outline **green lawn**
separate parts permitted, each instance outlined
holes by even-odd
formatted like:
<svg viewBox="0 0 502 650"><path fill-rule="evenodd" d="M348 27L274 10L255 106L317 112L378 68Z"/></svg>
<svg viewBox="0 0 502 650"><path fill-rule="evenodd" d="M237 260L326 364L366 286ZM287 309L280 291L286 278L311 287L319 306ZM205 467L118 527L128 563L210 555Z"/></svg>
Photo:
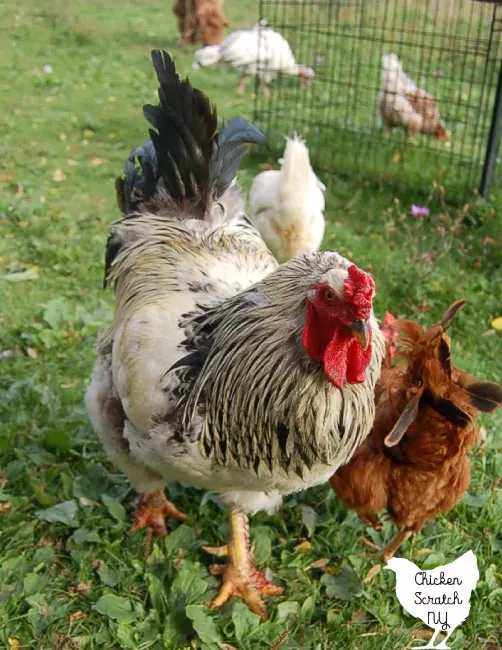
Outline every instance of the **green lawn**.
<svg viewBox="0 0 502 650"><path fill-rule="evenodd" d="M155 542L150 556L144 561L144 534L128 535L134 496L126 480L107 462L87 419L82 401L94 359L93 346L97 331L112 318L113 296L102 291L104 246L110 224L118 217L113 184L131 147L147 138L141 105L155 100L155 84L148 51L159 46L173 53L181 73L189 73L193 83L208 92L223 116L252 115L253 98L235 96L236 72L223 69L191 70L192 53L179 47L169 3L84 0L72 3L21 0L4 4L1 15L2 154L0 158L0 365L0 647L68 650L122 648L262 649L395 649L414 645L424 627L398 606L391 572L381 572L363 585L359 582L375 564L359 541L362 534L381 542L379 535L363 528L354 514L347 514L327 487L290 497L279 516L254 516L251 529L260 568L269 567L286 590L284 597L269 600L270 621L260 626L238 601L210 614L203 605L215 594L218 582L207 573L209 560L199 547L224 541L227 531L226 515L216 497L174 484L171 493L176 504L192 517L188 524L172 523L169 539ZM420 223L408 213L421 187L391 191L385 182L322 176L328 183L326 248L336 249L372 271L378 286L376 309L432 323L453 299L465 297L469 302L452 327L454 362L490 381L502 379L502 337L490 324L502 311L500 219L495 203L485 204L475 198L462 209L446 205L439 189L430 187L431 216ZM416 539L403 546L403 554L426 568L451 561L470 548L477 554L481 578L472 598L471 616L453 636L452 648L501 649L500 612L502 605L502 493L496 482L502 471L502 413L484 421L488 433L487 448L473 456L473 478L469 493L450 515L428 525ZM232 28L254 23L257 3L240 0L225 7ZM253 154L246 157L240 177L245 190L264 163L275 164L275 155ZM332 147L351 146L342 133ZM381 536L389 540L393 528L387 523Z"/></svg>

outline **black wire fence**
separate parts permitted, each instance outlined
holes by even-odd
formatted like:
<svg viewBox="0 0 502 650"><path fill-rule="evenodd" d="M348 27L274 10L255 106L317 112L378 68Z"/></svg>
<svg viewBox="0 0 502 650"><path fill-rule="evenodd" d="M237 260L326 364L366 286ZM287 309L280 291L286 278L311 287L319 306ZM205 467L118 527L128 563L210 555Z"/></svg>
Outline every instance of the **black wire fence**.
<svg viewBox="0 0 502 650"><path fill-rule="evenodd" d="M316 72L315 81L306 87L296 79L281 74L272 82L270 96L266 97L256 86L255 121L267 134L274 148L283 149L285 133L297 132L306 138L314 165L329 172L383 179L390 183L410 185L427 193L434 180L446 186L449 198L463 200L477 187L487 197L496 165L502 113L502 1L454 0L260 0L260 17L268 22L267 27L280 32L289 42L297 62L311 66ZM428 136L418 131L407 134L403 128L393 128L388 138L379 105L382 95L382 58L385 54L394 56L411 80L408 90L415 88L414 107L430 116L422 123L422 129L432 131ZM433 106L418 86L435 98L445 133L424 125L433 113ZM400 88L395 92L397 113L401 110L403 102Z"/></svg>

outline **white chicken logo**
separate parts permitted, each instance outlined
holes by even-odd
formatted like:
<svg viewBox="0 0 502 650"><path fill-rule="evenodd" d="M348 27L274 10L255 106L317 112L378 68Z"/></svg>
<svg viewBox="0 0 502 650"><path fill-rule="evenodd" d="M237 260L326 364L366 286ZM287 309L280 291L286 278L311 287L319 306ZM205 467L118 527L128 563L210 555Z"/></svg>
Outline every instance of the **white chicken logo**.
<svg viewBox="0 0 502 650"><path fill-rule="evenodd" d="M425 624L434 629L434 633L429 643L421 648L433 648L448 649L446 643L453 632L468 616L470 609L470 596L477 583L479 576L476 557L472 551L468 551L452 563L427 571L423 571L413 563L403 558L391 558L384 568L394 571L396 575L396 594L402 606L413 616L422 620ZM438 645L434 645L437 636L442 630L447 635Z"/></svg>

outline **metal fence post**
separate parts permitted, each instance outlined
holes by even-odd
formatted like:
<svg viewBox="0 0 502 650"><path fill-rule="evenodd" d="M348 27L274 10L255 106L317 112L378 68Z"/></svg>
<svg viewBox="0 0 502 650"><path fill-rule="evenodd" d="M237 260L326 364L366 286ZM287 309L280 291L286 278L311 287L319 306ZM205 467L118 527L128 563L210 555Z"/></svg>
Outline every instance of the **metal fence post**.
<svg viewBox="0 0 502 650"><path fill-rule="evenodd" d="M502 61L500 62L499 72L495 100L487 146L483 168L481 181L480 192L484 199L488 199L489 195L489 191L492 181L498 153L502 128Z"/></svg>

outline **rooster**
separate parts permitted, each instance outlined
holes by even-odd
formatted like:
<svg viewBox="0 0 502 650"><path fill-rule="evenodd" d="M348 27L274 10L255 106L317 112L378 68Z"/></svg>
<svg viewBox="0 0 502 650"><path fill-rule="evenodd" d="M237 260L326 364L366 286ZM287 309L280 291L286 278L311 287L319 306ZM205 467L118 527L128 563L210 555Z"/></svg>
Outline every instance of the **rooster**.
<svg viewBox="0 0 502 650"><path fill-rule="evenodd" d="M279 74L299 77L304 83L308 83L316 76L313 69L305 65L297 63L287 40L277 32L260 24L251 29L231 32L219 45L208 46L195 51L196 61L193 67L205 67L213 65L219 62L227 63L241 71L241 75L237 90L239 94L244 94L248 76L258 76L260 87L265 96L269 95L267 84Z"/></svg>
<svg viewBox="0 0 502 650"><path fill-rule="evenodd" d="M317 251L322 243L325 227L323 212L325 205L324 195L325 187L311 168L308 149L304 142L295 136L287 139L281 170L271 170L263 171L255 177L250 192L250 213L251 219L272 252L281 262L303 253Z"/></svg>
<svg viewBox="0 0 502 650"><path fill-rule="evenodd" d="M397 127L403 128L409 140L416 143L412 134L417 133L433 135L439 140L446 140L448 136L444 124L441 119L439 109L435 98L425 90L419 88L404 71L401 61L395 54L382 55L383 72L382 77L382 89L378 98L378 105L384 124L385 133L388 137L392 128Z"/></svg>
<svg viewBox="0 0 502 650"><path fill-rule="evenodd" d="M347 464L340 468L331 479L331 485L345 506L356 511L364 523L379 528L378 512L386 510L398 529L396 535L380 553L385 562L392 557L403 542L424 526L427 521L451 510L462 497L470 482L470 463L468 455L478 436L475 417L478 412L492 412L502 404L502 387L495 383L479 381L451 364L450 340L445 331L451 320L466 303L458 300L448 308L439 322L425 331L417 322L387 318L385 333L391 357L396 340L393 330L398 333L398 341L403 351L405 365L384 366L376 388L376 417L371 433Z"/></svg>
<svg viewBox="0 0 502 650"><path fill-rule="evenodd" d="M372 277L335 252L301 256L280 267L245 216L243 201L235 179L244 141L262 142L263 134L240 118L217 133L217 117L206 96L178 78L173 61L164 51L151 54L159 82L160 106L145 106L144 114L154 128L150 130L151 142L132 152L139 158L140 170L128 159L125 179L118 182L119 200L127 215L113 226L106 252L106 283L115 285L116 309L113 324L100 337L97 360L86 399L91 420L111 460L125 472L142 497L135 527L151 525L165 535L165 512L182 516L163 494L167 480L178 480L202 489L218 491L230 510L230 542L216 554L228 554L228 563L212 569L224 578L221 590L213 602L215 608L236 594L264 619L267 613L261 595L282 593L257 570L249 543L247 514L261 510L274 511L280 504L282 495L323 483L341 463L346 462L369 431L374 417L373 389L380 371L385 346L372 310L374 287Z"/></svg>

